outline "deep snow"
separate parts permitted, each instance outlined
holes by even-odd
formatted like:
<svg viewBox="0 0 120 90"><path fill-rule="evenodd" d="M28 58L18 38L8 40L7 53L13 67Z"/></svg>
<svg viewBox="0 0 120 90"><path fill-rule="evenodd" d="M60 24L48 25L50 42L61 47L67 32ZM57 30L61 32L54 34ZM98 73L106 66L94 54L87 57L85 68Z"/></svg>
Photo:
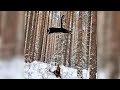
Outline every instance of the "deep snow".
<svg viewBox="0 0 120 90"><path fill-rule="evenodd" d="M49 72L49 68L52 72L53 71L56 69L56 66L49 64L41 62L33 61L35 62L30 63L26 63L24 70L25 70L25 78L28 79L60 79L60 78L57 78L53 73ZM77 69L69 68L62 65L60 67L61 69L61 79L79 79L77 77Z"/></svg>
<svg viewBox="0 0 120 90"><path fill-rule="evenodd" d="M60 79L60 78L56 78L56 77L53 73L49 72L49 68L52 71L54 71L56 68L57 67L52 64L53 63L49 64L41 62L34 61L31 63L25 63L23 58L19 57L16 57L11 60L6 61L0 60L0 79ZM64 65L60 65L61 70L61 79L81 79L77 77L77 69L75 69L63 66ZM84 69L82 72L83 74L83 79L88 79L89 77L89 73L88 71Z"/></svg>

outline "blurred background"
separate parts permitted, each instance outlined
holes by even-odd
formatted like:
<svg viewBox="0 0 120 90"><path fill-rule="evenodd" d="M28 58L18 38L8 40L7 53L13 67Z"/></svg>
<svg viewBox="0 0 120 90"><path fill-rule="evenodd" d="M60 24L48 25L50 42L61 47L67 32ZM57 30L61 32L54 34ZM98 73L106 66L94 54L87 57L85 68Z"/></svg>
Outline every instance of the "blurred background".
<svg viewBox="0 0 120 90"><path fill-rule="evenodd" d="M24 65L20 65L19 63L24 61L24 56L23 58L24 52L23 54L24 46L24 11L0 11L0 78L23 78L23 73ZM14 62L14 63L11 62L15 61Z"/></svg>
<svg viewBox="0 0 120 90"><path fill-rule="evenodd" d="M120 78L120 47L119 49L120 43L120 11L98 11L97 14L97 70L98 80L99 78L108 79L116 79Z"/></svg>
<svg viewBox="0 0 120 90"><path fill-rule="evenodd" d="M24 64L24 36L24 25L25 19L24 21L25 15L24 11L0 11L0 78L24 78L24 65L23 66L19 66L19 64L22 60ZM118 11L97 11L97 78L100 79L119 79L120 77L120 50L119 48L120 44L120 19L120 12ZM14 67L12 67L13 65L11 64L12 60L16 60L16 62L14 65ZM2 68L2 64L3 62L5 67L9 66L8 68L4 69ZM10 73L14 72L14 75ZM14 68L15 70L12 69Z"/></svg>
<svg viewBox="0 0 120 90"><path fill-rule="evenodd" d="M1 11L0 14L0 58L3 59L9 59L17 55L23 55L23 51L24 47L23 48L24 42L24 12L17 11L19 12L11 11Z"/></svg>

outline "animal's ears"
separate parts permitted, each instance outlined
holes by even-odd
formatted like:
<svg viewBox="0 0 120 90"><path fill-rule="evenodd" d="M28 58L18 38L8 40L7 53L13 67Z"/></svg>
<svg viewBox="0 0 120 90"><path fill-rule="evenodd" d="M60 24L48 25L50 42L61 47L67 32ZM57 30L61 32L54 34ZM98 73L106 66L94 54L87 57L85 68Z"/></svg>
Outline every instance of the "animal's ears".
<svg viewBox="0 0 120 90"><path fill-rule="evenodd" d="M50 31L48 27L47 32L49 32Z"/></svg>
<svg viewBox="0 0 120 90"><path fill-rule="evenodd" d="M61 15L64 16L66 15Z"/></svg>

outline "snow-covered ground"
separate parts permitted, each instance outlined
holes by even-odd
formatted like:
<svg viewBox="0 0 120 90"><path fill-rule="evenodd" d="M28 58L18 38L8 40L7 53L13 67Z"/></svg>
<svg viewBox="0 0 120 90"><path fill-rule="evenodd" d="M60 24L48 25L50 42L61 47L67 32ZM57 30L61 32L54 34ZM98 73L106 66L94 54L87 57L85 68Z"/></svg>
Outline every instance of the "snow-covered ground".
<svg viewBox="0 0 120 90"><path fill-rule="evenodd" d="M24 58L18 57L16 57L12 59L7 61L1 60L0 61L0 79L60 79L60 78L57 78L54 74L49 71L49 70L54 71L56 69L56 65L55 67L54 63L47 64L47 63L40 62L36 61L34 61L31 63L25 63ZM60 65L61 70L61 79L81 79L82 78L78 78L77 75L77 69L72 68L63 66L64 65ZM82 75L83 79L89 79L89 70L87 70L83 69L82 71ZM104 74L101 75L105 76Z"/></svg>
<svg viewBox="0 0 120 90"><path fill-rule="evenodd" d="M35 61L31 63L25 63L23 58L20 58L16 57L11 60L7 61L0 60L0 79L60 79L60 78L56 78L56 77L53 73L49 72L49 68L52 72L53 71L56 69L56 66L49 64ZM78 78L77 77L77 69L75 69L63 66L62 64L61 66L61 79L80 79Z"/></svg>
<svg viewBox="0 0 120 90"><path fill-rule="evenodd" d="M24 64L25 66L24 59L21 57L16 57L14 58L10 59L12 60L0 60L0 79L24 79Z"/></svg>
<svg viewBox="0 0 120 90"><path fill-rule="evenodd" d="M89 70L83 69L82 72L82 78L85 79L89 79Z"/></svg>
<svg viewBox="0 0 120 90"><path fill-rule="evenodd" d="M33 61L35 62L30 63L26 63L25 68L24 66L25 74L24 75L26 79L60 79L60 78L56 78L56 77L53 73L49 72L49 68L52 72L53 71L56 69L56 66L49 64L41 62ZM62 64L60 67L61 69L61 79L78 79L77 76L77 69L75 69L63 66Z"/></svg>

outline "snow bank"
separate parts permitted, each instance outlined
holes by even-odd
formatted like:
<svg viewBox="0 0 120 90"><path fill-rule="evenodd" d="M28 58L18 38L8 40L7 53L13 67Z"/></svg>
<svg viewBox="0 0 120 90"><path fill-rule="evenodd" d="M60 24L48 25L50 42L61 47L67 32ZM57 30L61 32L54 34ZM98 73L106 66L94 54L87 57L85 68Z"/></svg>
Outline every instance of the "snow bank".
<svg viewBox="0 0 120 90"><path fill-rule="evenodd" d="M25 63L23 58L16 57L8 61L0 60L0 79L60 79L60 78L56 78L56 77L53 73L49 72L49 68L52 72L53 71L56 69L56 66L49 64L41 62L33 61L35 62L29 63ZM61 67L61 78L63 79L78 79L77 76L77 69L75 69L63 66L64 65L59 66Z"/></svg>
<svg viewBox="0 0 120 90"><path fill-rule="evenodd" d="M89 70L83 69L82 71L82 75L83 79L89 79Z"/></svg>
<svg viewBox="0 0 120 90"><path fill-rule="evenodd" d="M39 62L35 61L31 63L26 63L24 70L25 70L25 74L24 75L26 79L60 79L60 78L56 78L56 77L53 73L49 72L49 68L51 71L54 71L56 68L57 67L50 64ZM61 67L61 78L63 79L78 79L77 76L77 69L75 69L63 66L64 65L59 66Z"/></svg>

